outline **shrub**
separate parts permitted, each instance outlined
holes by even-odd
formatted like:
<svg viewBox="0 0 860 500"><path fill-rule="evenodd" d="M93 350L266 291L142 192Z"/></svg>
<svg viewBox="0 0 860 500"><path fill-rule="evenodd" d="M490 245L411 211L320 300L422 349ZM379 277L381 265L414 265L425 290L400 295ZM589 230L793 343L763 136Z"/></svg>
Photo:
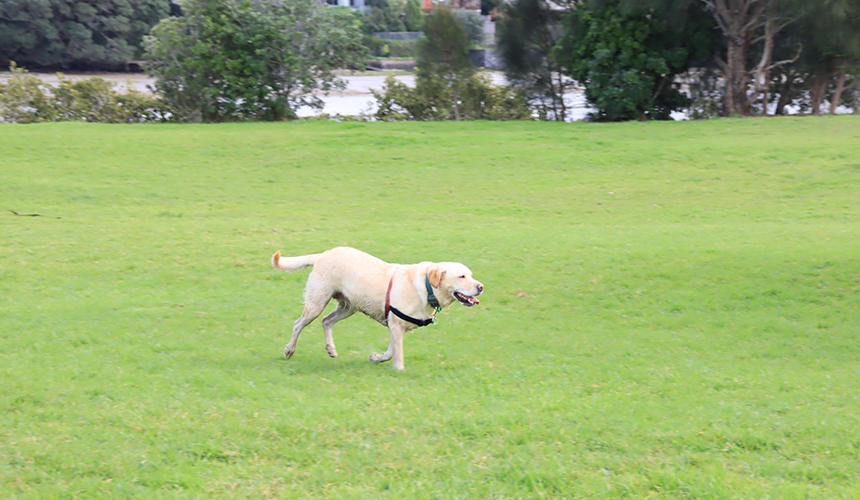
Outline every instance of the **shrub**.
<svg viewBox="0 0 860 500"><path fill-rule="evenodd" d="M54 103L45 83L37 77L30 75L25 69L17 67L13 61L10 65L11 77L5 84L0 84L0 121L14 123L27 123L54 120L56 115Z"/></svg>
<svg viewBox="0 0 860 500"><path fill-rule="evenodd" d="M417 43L417 61L416 86L412 89L389 76L380 92L372 92L378 103L376 118L384 121L403 120L425 120L528 119L530 115L525 94L506 87L494 87L487 77L477 74L468 56L469 40L465 29L454 13L449 10L437 9L428 14L424 23L424 36Z"/></svg>
<svg viewBox="0 0 860 500"><path fill-rule="evenodd" d="M132 89L120 94L114 90L115 84L100 78L93 78L77 81L72 81L60 75L60 84L56 87L49 85L13 63L10 68L13 75L6 84L0 84L0 121L14 123L26 123L42 121L60 121L71 120L115 123L157 121L166 119L171 114L157 98Z"/></svg>
<svg viewBox="0 0 860 500"><path fill-rule="evenodd" d="M527 120L532 118L526 97L522 92L509 87L492 85L488 76L475 74L458 84L457 98L441 81L423 81L423 85L411 88L391 77L387 78L381 91L372 91L378 106L375 116L379 121L390 121L417 120L421 121L458 119L465 120ZM455 114L455 104L458 110Z"/></svg>
<svg viewBox="0 0 860 500"><path fill-rule="evenodd" d="M475 48L483 45L484 41L484 18L478 12L463 10L453 10L452 12L457 19L461 22L469 43L470 47Z"/></svg>
<svg viewBox="0 0 860 500"><path fill-rule="evenodd" d="M100 78L91 78L75 82L61 77L59 86L53 90L58 120L70 120L115 123L153 121L164 119L167 114L156 98L132 89L120 94L114 90L115 84Z"/></svg>
<svg viewBox="0 0 860 500"><path fill-rule="evenodd" d="M389 48L389 53L388 57L397 57L414 58L416 54L416 50L417 40L388 40L387 44Z"/></svg>
<svg viewBox="0 0 860 500"><path fill-rule="evenodd" d="M467 81L463 95L463 113L466 119L507 120L531 120L531 114L527 98L524 92L510 87L493 85L489 77L482 74L476 74Z"/></svg>
<svg viewBox="0 0 860 500"><path fill-rule="evenodd" d="M348 8L326 8L314 0L230 0L224 1L188 0L182 3L185 16L164 19L154 27L145 41L149 72L157 78L154 89L174 109L174 119L187 121L276 120L295 118L297 109L305 106L321 109L322 101L316 94L344 86L334 73L336 69L364 66L365 56L359 17Z"/></svg>

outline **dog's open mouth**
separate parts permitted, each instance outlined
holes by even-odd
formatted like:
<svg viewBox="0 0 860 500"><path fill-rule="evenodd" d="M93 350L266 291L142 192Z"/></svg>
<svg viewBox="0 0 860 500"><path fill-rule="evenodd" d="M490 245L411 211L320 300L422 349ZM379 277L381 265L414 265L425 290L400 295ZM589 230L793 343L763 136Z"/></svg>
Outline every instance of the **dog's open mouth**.
<svg viewBox="0 0 860 500"><path fill-rule="evenodd" d="M481 302L477 298L473 296L469 296L457 291L452 294L461 304L471 307L472 306L477 305Z"/></svg>

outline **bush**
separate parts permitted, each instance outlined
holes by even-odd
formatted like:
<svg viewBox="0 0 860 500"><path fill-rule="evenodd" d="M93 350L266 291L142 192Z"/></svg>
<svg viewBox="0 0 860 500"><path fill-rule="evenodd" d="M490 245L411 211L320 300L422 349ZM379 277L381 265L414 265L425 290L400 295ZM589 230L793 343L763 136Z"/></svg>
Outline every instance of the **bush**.
<svg viewBox="0 0 860 500"><path fill-rule="evenodd" d="M465 32L471 48L476 48L482 46L484 42L484 18L478 12L463 10L453 10L452 12L461 23Z"/></svg>
<svg viewBox="0 0 860 500"><path fill-rule="evenodd" d="M389 76L380 92L372 91L378 105L376 118L384 121L405 120L465 120L488 119L496 120L529 119L530 113L526 97L523 93L510 88L493 86L487 77L477 74L468 56L469 40L465 29L454 13L444 9L437 9L428 14L424 24L424 36L417 43L417 61L416 86L412 89Z"/></svg>
<svg viewBox="0 0 860 500"><path fill-rule="evenodd" d="M476 74L467 81L463 95L463 112L465 119L506 120L531 120L531 114L527 98L524 92L510 87L493 85L489 77L482 74Z"/></svg>
<svg viewBox="0 0 860 500"><path fill-rule="evenodd" d="M563 19L564 35L555 48L557 59L570 77L585 86L585 98L596 110L589 118L600 121L616 121L638 119L670 120L672 111L688 108L690 101L680 90L675 77L689 68L694 61L709 58L717 40L713 28L713 20L705 14L699 2L668 2L666 11L659 13L651 2L628 2L621 0L585 0Z"/></svg>
<svg viewBox="0 0 860 500"><path fill-rule="evenodd" d="M344 83L333 73L338 69L365 66L365 54L359 16L346 7L328 8L313 0L230 0L224 1L188 0L182 3L185 16L162 20L145 39L149 73L156 77L155 90L171 107L177 120L210 122L248 120L281 120L295 118L300 107L323 108L318 93L342 87Z"/></svg>
<svg viewBox="0 0 860 500"><path fill-rule="evenodd" d="M375 117L382 121L393 121L416 120L422 121L459 119L464 120L527 120L532 118L526 97L522 92L509 87L492 85L488 76L475 74L460 83L456 98L453 92L440 81L425 82L416 88L410 88L389 75L381 91L372 91L378 107ZM455 114L455 104L458 110Z"/></svg>
<svg viewBox="0 0 860 500"><path fill-rule="evenodd" d="M0 121L12 123L27 123L43 121L79 121L117 123L155 121L166 120L170 113L157 98L132 89L120 94L114 90L115 84L99 78L91 78L74 82L61 76L59 86L54 87L13 64L10 68L13 75L6 84L0 84Z"/></svg>
<svg viewBox="0 0 860 500"><path fill-rule="evenodd" d="M393 57L414 58L416 55L417 40L389 40L387 43L389 49L389 53L388 57Z"/></svg>
<svg viewBox="0 0 860 500"><path fill-rule="evenodd" d="M75 82L61 77L59 86L53 91L57 112L57 120L69 120L116 123L155 121L165 119L167 114L156 98L130 88L123 95L114 90L115 84L97 77Z"/></svg>
<svg viewBox="0 0 860 500"><path fill-rule="evenodd" d="M55 120L56 113L54 103L45 83L40 79L28 74L26 70L18 67L13 61L10 66L12 77L4 84L0 83L0 121L12 123L27 123Z"/></svg>

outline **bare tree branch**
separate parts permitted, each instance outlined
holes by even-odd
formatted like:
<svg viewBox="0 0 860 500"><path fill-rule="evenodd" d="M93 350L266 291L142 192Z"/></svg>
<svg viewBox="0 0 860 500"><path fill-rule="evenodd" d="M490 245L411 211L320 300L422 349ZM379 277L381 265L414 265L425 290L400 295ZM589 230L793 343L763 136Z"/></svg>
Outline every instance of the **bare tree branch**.
<svg viewBox="0 0 860 500"><path fill-rule="evenodd" d="M772 69L786 64L790 64L798 60L801 54L803 49L802 43L798 48L798 50L794 57L776 62L763 69L766 71L768 71Z"/></svg>

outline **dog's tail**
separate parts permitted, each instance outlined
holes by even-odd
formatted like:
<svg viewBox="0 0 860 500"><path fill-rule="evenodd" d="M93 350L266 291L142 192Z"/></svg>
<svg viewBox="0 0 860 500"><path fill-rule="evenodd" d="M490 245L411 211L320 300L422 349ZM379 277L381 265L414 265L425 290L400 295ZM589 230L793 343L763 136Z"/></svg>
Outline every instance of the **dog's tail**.
<svg viewBox="0 0 860 500"><path fill-rule="evenodd" d="M276 269L287 271L295 271L307 267L313 266L321 254L313 254L301 256L287 257L282 257L280 251L277 251L272 257L272 266Z"/></svg>

